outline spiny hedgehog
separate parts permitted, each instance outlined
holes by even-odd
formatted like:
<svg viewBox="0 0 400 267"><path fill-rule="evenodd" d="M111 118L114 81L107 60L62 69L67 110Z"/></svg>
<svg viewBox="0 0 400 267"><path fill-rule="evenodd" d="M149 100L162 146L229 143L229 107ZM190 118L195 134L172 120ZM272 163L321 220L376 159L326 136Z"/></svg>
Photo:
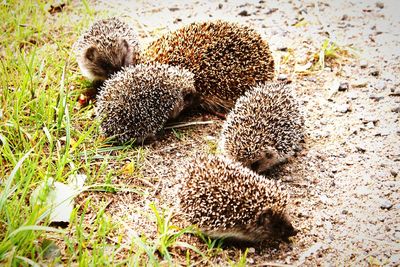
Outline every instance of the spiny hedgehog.
<svg viewBox="0 0 400 267"><path fill-rule="evenodd" d="M137 143L143 142L148 138L154 137L156 133L160 131L168 119L175 118L186 106L190 105L191 94L195 93L193 78L193 74L183 69L158 63L140 64L127 67L114 75L106 81L101 89L97 99L96 113L101 121L101 129L105 136L115 136L116 140L121 143L135 139Z"/></svg>
<svg viewBox="0 0 400 267"><path fill-rule="evenodd" d="M299 149L299 144L303 137L304 119L299 109L299 105L291 89L285 83L271 82L257 86L238 99L234 107L228 115L222 129L219 145L219 149L222 153L236 161L238 161L257 172L261 173L276 164L285 162L295 151Z"/></svg>
<svg viewBox="0 0 400 267"><path fill-rule="evenodd" d="M102 81L107 79L114 73L118 71L123 67L136 63L139 58L140 51L138 39L136 31L124 22L114 17L96 21L87 31L83 33L73 46L74 51L76 55L78 64L84 76L92 80L98 80Z"/></svg>
<svg viewBox="0 0 400 267"><path fill-rule="evenodd" d="M199 100L202 107L212 112L226 112L233 106L237 98L252 86L257 83L272 80L274 76L274 62L267 42L253 29L233 23L221 21L193 23L175 31L165 34L153 42L143 51L141 60L145 62L152 61L183 67L194 73L195 77L195 86L200 96Z"/></svg>
<svg viewBox="0 0 400 267"><path fill-rule="evenodd" d="M213 156L200 156L194 163L190 163L183 176L183 183L178 195L181 212L191 224L195 224L207 235L213 238L225 238L238 241L253 242L260 242L266 240L281 239L286 240L297 233L290 222L285 212L287 204L287 195L282 189L278 181L268 179L255 173L242 165L223 156Z"/></svg>

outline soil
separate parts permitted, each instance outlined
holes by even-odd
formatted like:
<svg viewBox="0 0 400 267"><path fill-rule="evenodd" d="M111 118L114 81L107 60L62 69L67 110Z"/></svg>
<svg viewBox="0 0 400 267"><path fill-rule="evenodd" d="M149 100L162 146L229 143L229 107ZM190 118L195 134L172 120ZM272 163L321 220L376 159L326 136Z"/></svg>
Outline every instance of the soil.
<svg viewBox="0 0 400 267"><path fill-rule="evenodd" d="M299 232L290 243L282 243L277 246L258 245L250 248L247 257L247 264L349 266L396 266L400 265L400 104L400 28L399 3L395 1L302 1L275 1L169 1L165 2L155 1L121 1L111 4L106 1L97 1L92 4L100 11L107 10L107 14L120 16L137 27L144 46L161 34L192 22L219 18L238 22L255 28L269 42L276 64L276 78L291 80L304 108L307 135L303 151L288 163L275 171L291 194L289 210L293 222ZM141 180L125 174L115 181L122 184L140 184L146 194L144 198L125 194L118 195L107 209L113 217L124 222L127 246L135 231L151 236L155 234L155 226L136 211L149 209L148 203L153 202L160 207L174 208L176 199L174 194L179 183L179 173L186 162L192 160L198 153L214 151L223 120L213 115L197 112L180 117L180 123L192 121L213 121L208 124L201 124L178 128L174 132L167 129L160 140L144 147L147 156L141 160ZM226 265L228 258L236 260L243 250L229 247L205 264L212 263ZM336 58L329 58L329 45L324 66L317 65L325 39L335 44ZM191 244L201 247L202 241L194 237L186 237ZM182 262L185 263L185 254L181 253Z"/></svg>

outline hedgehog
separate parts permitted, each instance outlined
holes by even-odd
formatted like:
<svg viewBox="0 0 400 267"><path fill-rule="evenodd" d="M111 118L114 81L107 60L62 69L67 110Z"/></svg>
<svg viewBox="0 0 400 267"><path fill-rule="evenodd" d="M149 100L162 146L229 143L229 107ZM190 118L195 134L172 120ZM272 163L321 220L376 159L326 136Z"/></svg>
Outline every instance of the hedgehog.
<svg viewBox="0 0 400 267"><path fill-rule="evenodd" d="M139 43L137 34L135 30L127 24L117 18L113 17L111 18L98 20L85 32L81 35L79 39L74 43L73 48L79 66L83 75L89 79L95 81L104 81L123 67L128 66L132 64L136 64L139 59L140 51Z"/></svg>
<svg viewBox="0 0 400 267"><path fill-rule="evenodd" d="M172 32L167 33L149 44L142 53L141 62L158 62L183 67L195 74L195 87L199 95L199 104L207 110L216 113L224 114L231 109L237 98L254 85L258 83L272 80L274 76L274 61L267 42L254 30L246 26L218 20L211 22L193 23Z"/></svg>
<svg viewBox="0 0 400 267"><path fill-rule="evenodd" d="M222 127L218 148L221 153L234 160L239 162L257 172L262 173L278 164L286 162L288 158L300 150L300 142L303 140L304 122L303 116L293 91L287 83L281 82L270 82L258 85L238 99L234 107L227 116L227 118Z"/></svg>
<svg viewBox="0 0 400 267"><path fill-rule="evenodd" d="M191 95L195 92L193 74L186 70L181 68L158 63L150 64L139 64L126 67L105 81L97 97L96 115L101 122L100 127L103 134L108 137L114 137L117 142L122 143L135 140L138 143L142 143L147 140L151 140L155 138L157 133L162 129L167 120L175 118L179 115L181 111L191 104Z"/></svg>
<svg viewBox="0 0 400 267"><path fill-rule="evenodd" d="M267 178L255 173L238 162L233 161L222 155L201 155L186 168L182 176L183 181L178 194L180 212L189 223L196 226L206 235L212 238L222 238L229 241L251 243L281 240L288 241L289 237L296 235L297 231L292 225L286 211L288 196L278 181Z"/></svg>

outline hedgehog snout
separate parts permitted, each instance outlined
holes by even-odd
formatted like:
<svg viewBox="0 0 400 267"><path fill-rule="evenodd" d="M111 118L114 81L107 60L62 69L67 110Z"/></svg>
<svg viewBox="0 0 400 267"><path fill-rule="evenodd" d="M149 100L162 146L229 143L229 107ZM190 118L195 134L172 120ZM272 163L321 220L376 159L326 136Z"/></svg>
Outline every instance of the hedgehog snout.
<svg viewBox="0 0 400 267"><path fill-rule="evenodd" d="M199 101L199 96L196 92L192 91L186 93L183 98L184 102L184 107L187 108L191 106Z"/></svg>
<svg viewBox="0 0 400 267"><path fill-rule="evenodd" d="M290 222L284 222L284 226L283 224L282 227L280 235L283 241L288 242L289 242L289 237L296 236L298 232L298 230L294 228Z"/></svg>
<svg viewBox="0 0 400 267"><path fill-rule="evenodd" d="M258 173L262 173L266 171L272 167L276 165L285 163L287 161L286 158L284 158L280 157L278 153L271 148L264 151L260 153L258 157L256 157L256 159L250 163L250 168L254 171Z"/></svg>
<svg viewBox="0 0 400 267"><path fill-rule="evenodd" d="M275 213L271 209L267 209L258 216L257 223L260 226L264 228L264 230L268 232L270 236L268 237L277 238L287 242L289 241L289 237L294 236L299 232L292 226L290 220L286 214Z"/></svg>
<svg viewBox="0 0 400 267"><path fill-rule="evenodd" d="M92 46L86 50L85 55L85 60L82 67L86 70L84 72L88 74L93 80L105 80L113 74L122 68L117 66L109 59L104 57L102 52L99 52L97 48Z"/></svg>

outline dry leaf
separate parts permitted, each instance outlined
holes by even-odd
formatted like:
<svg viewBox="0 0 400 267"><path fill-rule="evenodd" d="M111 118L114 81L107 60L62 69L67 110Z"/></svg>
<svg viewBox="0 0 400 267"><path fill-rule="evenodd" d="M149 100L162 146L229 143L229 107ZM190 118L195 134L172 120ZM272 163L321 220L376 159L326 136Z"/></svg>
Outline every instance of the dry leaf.
<svg viewBox="0 0 400 267"><path fill-rule="evenodd" d="M50 223L69 223L71 214L73 210L73 199L80 193L86 179L86 175L79 174L77 175L71 175L68 180L69 180L69 184L65 184L60 182L56 182L52 177L47 180L47 186L44 182L34 190L31 196L30 200L32 205L38 204L47 206L51 209L50 214ZM44 194L47 198L42 199ZM49 190L49 191L46 195L46 191Z"/></svg>

